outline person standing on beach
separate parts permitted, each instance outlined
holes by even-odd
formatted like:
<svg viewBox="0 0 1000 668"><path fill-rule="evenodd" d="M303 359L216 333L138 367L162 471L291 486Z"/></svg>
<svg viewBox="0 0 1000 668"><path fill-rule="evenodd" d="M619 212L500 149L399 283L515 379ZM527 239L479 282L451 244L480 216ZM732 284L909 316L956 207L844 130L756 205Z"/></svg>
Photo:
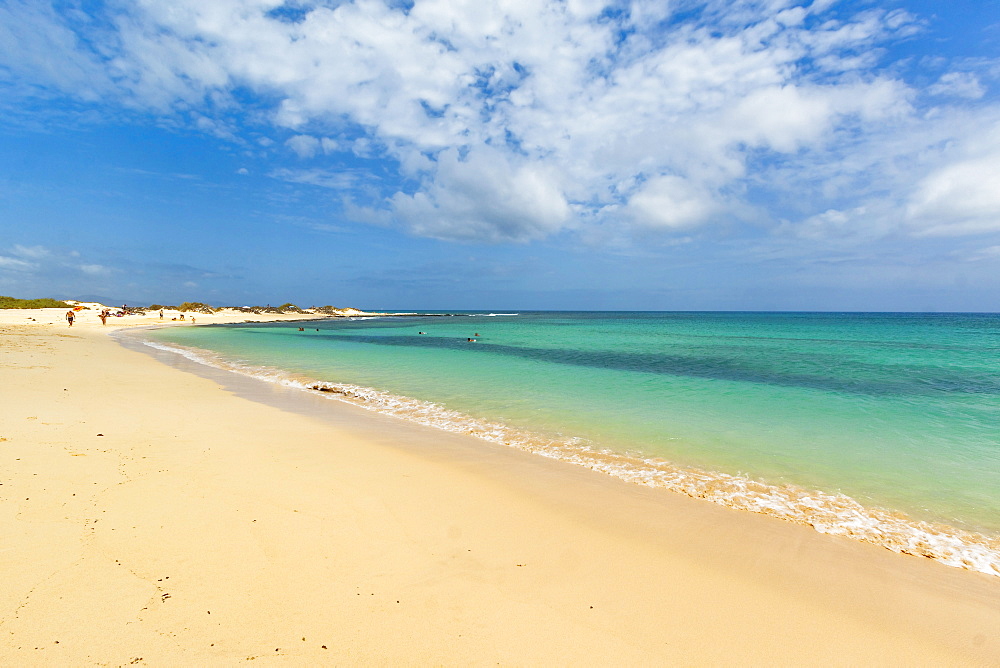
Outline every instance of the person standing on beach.
<svg viewBox="0 0 1000 668"><path fill-rule="evenodd" d="M106 325L106 321L108 316L108 311L109 310L105 309L100 312L100 313L99 317L102 323L102 325Z"/></svg>
<svg viewBox="0 0 1000 668"><path fill-rule="evenodd" d="M159 319L161 319L162 320L164 316L164 312L162 308L159 311Z"/></svg>
<svg viewBox="0 0 1000 668"><path fill-rule="evenodd" d="M74 311L72 309L67 311L65 317L68 323L68 326L71 327L73 326L75 315Z"/></svg>

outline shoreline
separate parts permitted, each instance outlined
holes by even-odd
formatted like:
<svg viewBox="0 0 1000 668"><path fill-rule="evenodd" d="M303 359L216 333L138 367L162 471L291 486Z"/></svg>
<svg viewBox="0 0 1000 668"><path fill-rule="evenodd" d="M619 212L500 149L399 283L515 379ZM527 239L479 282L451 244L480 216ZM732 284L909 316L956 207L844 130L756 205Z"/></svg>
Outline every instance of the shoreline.
<svg viewBox="0 0 1000 668"><path fill-rule="evenodd" d="M758 513L810 528L822 534L844 536L898 553L932 559L946 566L1000 577L1000 537L994 532L963 527L940 520L919 519L889 507L862 504L849 495L789 484L771 484L755 479L707 469L678 465L665 460L612 451L574 438L539 434L485 418L474 418L438 404L369 387L314 378L271 367L232 362L214 351L137 336L136 350L149 352L148 347L169 353L160 360L172 365L175 354L214 369L307 392L319 392L328 398L434 429L471 435L477 439L578 466L634 484L671 491L741 512Z"/></svg>
<svg viewBox="0 0 1000 668"><path fill-rule="evenodd" d="M767 517L741 513L458 435L405 424L318 396L238 379L190 373L121 346L100 327L9 326L0 321L3 386L19 388L2 409L0 519L8 543L0 553L0 568L10 575L0 589L0 662L12 665L226 663L269 657L289 663L516 664L698 663L845 664L981 665L1000 661L1000 586L994 577L946 567Z"/></svg>

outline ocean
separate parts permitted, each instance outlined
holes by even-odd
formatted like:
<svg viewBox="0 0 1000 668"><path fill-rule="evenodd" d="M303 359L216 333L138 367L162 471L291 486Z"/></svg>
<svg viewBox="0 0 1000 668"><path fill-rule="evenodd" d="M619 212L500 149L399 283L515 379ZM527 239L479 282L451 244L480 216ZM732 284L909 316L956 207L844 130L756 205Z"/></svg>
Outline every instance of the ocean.
<svg viewBox="0 0 1000 668"><path fill-rule="evenodd" d="M760 512L962 568L1000 576L1000 315L875 313L485 312L450 315L364 318L160 329L144 332L147 344L205 363L448 430L457 431L587 467L642 485L666 488L742 510Z"/></svg>

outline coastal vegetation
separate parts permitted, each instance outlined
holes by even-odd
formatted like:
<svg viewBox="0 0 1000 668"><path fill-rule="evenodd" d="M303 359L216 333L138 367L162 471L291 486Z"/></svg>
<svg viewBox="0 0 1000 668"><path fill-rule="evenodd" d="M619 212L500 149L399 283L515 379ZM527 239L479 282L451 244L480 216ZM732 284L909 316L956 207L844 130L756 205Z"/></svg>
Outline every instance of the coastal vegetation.
<svg viewBox="0 0 1000 668"><path fill-rule="evenodd" d="M184 302L177 307L177 310L181 312L194 312L211 314L218 310L209 305L201 302Z"/></svg>
<svg viewBox="0 0 1000 668"><path fill-rule="evenodd" d="M356 309L340 307L335 307L331 305L321 306L311 306L307 308L300 307L293 303L289 302L276 306L268 305L214 306L201 302L185 302L176 306L159 304L155 303L149 306L148 310L156 311L161 309L210 314L225 310L232 310L250 314L302 314L313 313L329 315L342 315L346 311L355 311Z"/></svg>
<svg viewBox="0 0 1000 668"><path fill-rule="evenodd" d="M251 314L301 314L314 313L328 315L343 315L350 312L357 312L356 309L330 306L311 306L307 308L300 307L293 303L287 302L278 306L267 305L241 306L215 306L199 301L186 301L178 305L170 305L154 303L147 307L139 306L121 307L127 314L143 315L148 311L157 311L162 310L211 314L226 310L231 310ZM33 299L24 299L7 296L0 296L0 309L68 308L79 305L85 308L89 308L75 301L67 302L49 298Z"/></svg>
<svg viewBox="0 0 1000 668"><path fill-rule="evenodd" d="M23 299L6 296L0 296L0 309L26 309L49 308L66 308L70 306L66 302L57 300L51 298Z"/></svg>

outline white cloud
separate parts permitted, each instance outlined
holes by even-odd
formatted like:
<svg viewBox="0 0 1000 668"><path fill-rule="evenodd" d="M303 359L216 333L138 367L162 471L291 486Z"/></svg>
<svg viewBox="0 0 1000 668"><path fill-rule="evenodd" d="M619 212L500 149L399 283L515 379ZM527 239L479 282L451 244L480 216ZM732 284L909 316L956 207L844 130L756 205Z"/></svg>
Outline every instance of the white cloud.
<svg viewBox="0 0 1000 668"><path fill-rule="evenodd" d="M111 275L116 271L107 265L85 261L77 251L65 249L52 249L39 245L30 246L14 245L6 255L0 255L0 271L17 272L23 275L32 274L49 278L56 276L64 277L74 285L81 286L81 281L91 278Z"/></svg>
<svg viewBox="0 0 1000 668"><path fill-rule="evenodd" d="M522 241L543 237L561 230L570 218L570 208L553 175L539 165L523 161L513 163L501 152L488 149L477 149L463 159L453 150L443 151L428 186L412 195L397 192L390 201L394 212L415 234L450 240Z"/></svg>
<svg viewBox="0 0 1000 668"><path fill-rule="evenodd" d="M935 170L919 183L911 199L907 213L912 224L918 227L920 233L930 235L952 235L1000 231L1000 151L991 154L958 161Z"/></svg>
<svg viewBox="0 0 1000 668"><path fill-rule="evenodd" d="M308 135L295 135L287 140L285 144L301 158L312 158L322 148L319 139Z"/></svg>
<svg viewBox="0 0 1000 668"><path fill-rule="evenodd" d="M37 269L37 264L12 257L0 256L0 269L19 271L32 271Z"/></svg>
<svg viewBox="0 0 1000 668"><path fill-rule="evenodd" d="M965 258L967 261L974 262L996 260L1000 259L1000 244L979 249L968 254Z"/></svg>
<svg viewBox="0 0 1000 668"><path fill-rule="evenodd" d="M98 264L84 264L79 266L79 269L84 273L91 276L100 276L109 275L113 272L108 267Z"/></svg>
<svg viewBox="0 0 1000 668"><path fill-rule="evenodd" d="M705 192L695 185L679 177L671 175L663 175L650 180L643 184L629 200L624 212L644 227L680 230L696 227L708 222L711 215L719 211L720 207L713 201L709 193Z"/></svg>
<svg viewBox="0 0 1000 668"><path fill-rule="evenodd" d="M301 134L290 137L284 144L287 146L301 158L305 159L314 157L318 154L330 154L335 152L339 149L339 145L337 141L328 137L315 137L310 135Z"/></svg>
<svg viewBox="0 0 1000 668"><path fill-rule="evenodd" d="M941 76L937 83L928 88L928 92L933 95L953 96L971 99L979 99L985 94L985 90L976 75L970 72L950 72Z"/></svg>
<svg viewBox="0 0 1000 668"><path fill-rule="evenodd" d="M276 179L294 183L306 184L341 191L348 191L357 184L361 178L357 172L348 170L340 171L335 171L319 169L295 170L282 168L272 171L269 176Z"/></svg>
<svg viewBox="0 0 1000 668"><path fill-rule="evenodd" d="M40 245L28 247L20 245L14 245L11 251L14 254L20 257L35 259L40 259L48 257L52 254L50 250Z"/></svg>
<svg viewBox="0 0 1000 668"><path fill-rule="evenodd" d="M15 2L0 4L0 65L36 85L49 85L72 93L87 101L95 101L113 88L107 71L97 55L80 48L76 27L56 14L48 2Z"/></svg>
<svg viewBox="0 0 1000 668"><path fill-rule="evenodd" d="M848 238L853 225L885 227L887 219L873 203L877 198L906 210L909 233L953 234L994 229L995 194L968 176L996 167L989 156L957 156L930 144L961 145L980 122L948 127L933 119L950 115L949 108L917 108L929 98L900 80L892 67L878 68L884 42L917 34L923 24L905 11L852 10L831 0L705 1L700 18L677 19L678 5L658 0L497 1L420 0L406 10L378 0L304 2L302 21L283 21L271 14L281 0L141 0L116 6L109 24L89 26L22 0L11 0L0 17L0 63L40 85L183 118L206 133L238 142L240 99L257 94L248 145L272 146L271 133L300 159L385 159L400 172L364 203L344 195L355 213L382 222L388 213L413 234L474 241L525 241L583 227L589 221L683 235L754 208L760 217L799 219L798 236ZM275 178L344 191L376 182L323 164L318 170L292 170L276 164L269 172ZM954 100L982 98L983 86L972 73L950 72L922 92ZM763 200L789 201L790 214L751 201L754 192ZM16 35L4 25L25 26Z"/></svg>
<svg viewBox="0 0 1000 668"><path fill-rule="evenodd" d="M898 214L877 203L868 203L864 205L845 210L830 209L793 223L785 222L779 227L780 233L815 242L820 246L865 246L891 235L898 227Z"/></svg>
<svg viewBox="0 0 1000 668"><path fill-rule="evenodd" d="M339 145L337 141L331 138L327 137L321 137L320 140L320 147L324 154L331 154L339 150Z"/></svg>
<svg viewBox="0 0 1000 668"><path fill-rule="evenodd" d="M224 140L236 140L236 130L230 123L214 119L199 115L195 115L193 119L194 126L203 133L211 135Z"/></svg>

